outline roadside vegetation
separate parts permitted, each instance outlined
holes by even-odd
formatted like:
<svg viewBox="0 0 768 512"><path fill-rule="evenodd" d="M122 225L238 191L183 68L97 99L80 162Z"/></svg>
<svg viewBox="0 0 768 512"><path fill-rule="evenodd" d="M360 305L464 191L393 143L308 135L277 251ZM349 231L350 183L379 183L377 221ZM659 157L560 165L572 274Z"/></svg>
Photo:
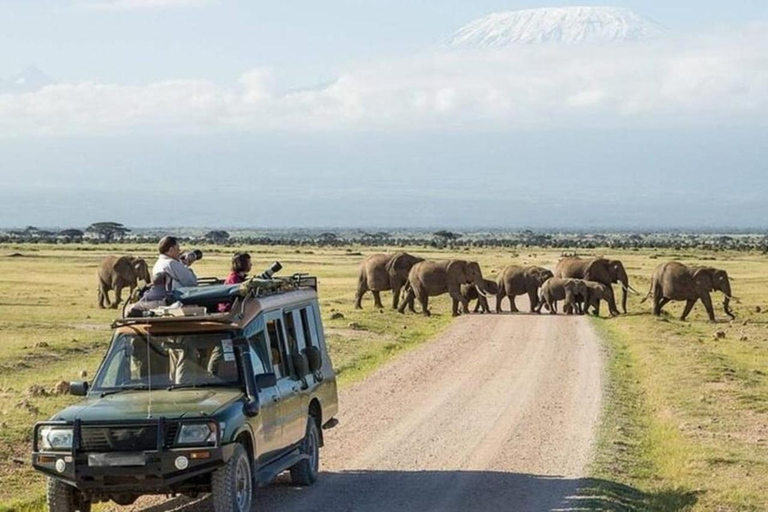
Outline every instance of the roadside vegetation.
<svg viewBox="0 0 768 512"><path fill-rule="evenodd" d="M608 386L597 460L593 468L594 476L604 481L619 482L629 487L617 489L605 484L595 486L585 493L599 498L604 510L723 511L768 511L768 328L768 261L763 255L728 253L716 256L694 253L652 253L646 256L626 256L624 260L637 289L646 293L652 271L659 262L675 259L694 264L707 264L726 269L731 277L734 292L742 301L734 307L738 319L728 323L721 306L715 311L720 323L710 325L700 304L686 322L678 320L683 303L672 303L664 309L669 313L658 319L649 314L649 303L641 304L636 296L628 307L631 314L618 320L601 319L593 321L606 344ZM721 303L722 297L716 296L715 303Z"/></svg>
<svg viewBox="0 0 768 512"><path fill-rule="evenodd" d="M649 314L650 305L633 296L629 305L630 314L616 319L593 320L606 345L607 396L593 479L583 490L585 510L768 510L768 338L768 258L759 251L651 250L579 250L579 255L604 254L624 260L633 286L645 294L654 265L672 259L726 268L733 279L733 290L743 303L733 305L738 321L725 323L721 307L717 314L723 323L709 324L699 304L687 322L677 321L682 305L669 304L670 314L658 320ZM117 312L96 308L96 268L107 254L131 254L145 257L151 266L156 253L150 244L49 244L0 244L0 482L0 510L42 510L44 481L28 464L32 423L77 400L54 392L57 382L92 377L109 340L109 324ZM363 255L386 250L382 247L330 246L236 246L252 254L255 273L278 259L285 267L283 273L306 272L319 276L321 309L332 356L342 387L354 383L394 356L417 346L450 325L449 301L444 297L432 302L433 317L374 310L372 298L367 294L361 312L353 309L357 270ZM430 245L407 249L426 258L462 257L479 261L491 280L509 263L537 264L553 268L563 250L526 248L503 249L472 246L439 249ZM226 276L233 247L204 245L205 257L193 267L200 276ZM385 307L391 303L391 293L381 294Z"/></svg>

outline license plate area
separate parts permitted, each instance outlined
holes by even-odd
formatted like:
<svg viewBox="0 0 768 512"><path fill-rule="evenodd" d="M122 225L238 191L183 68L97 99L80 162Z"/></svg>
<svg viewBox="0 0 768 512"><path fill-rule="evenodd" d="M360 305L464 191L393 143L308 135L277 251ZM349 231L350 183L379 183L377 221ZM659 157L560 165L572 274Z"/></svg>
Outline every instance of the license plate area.
<svg viewBox="0 0 768 512"><path fill-rule="evenodd" d="M146 455L143 453L93 453L88 455L88 467L138 467L146 465Z"/></svg>

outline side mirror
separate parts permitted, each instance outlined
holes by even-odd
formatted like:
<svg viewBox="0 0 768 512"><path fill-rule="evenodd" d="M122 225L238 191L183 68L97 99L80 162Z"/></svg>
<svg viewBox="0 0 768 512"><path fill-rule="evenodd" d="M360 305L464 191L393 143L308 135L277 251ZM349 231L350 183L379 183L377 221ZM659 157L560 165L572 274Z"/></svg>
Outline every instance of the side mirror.
<svg viewBox="0 0 768 512"><path fill-rule="evenodd" d="M72 381L69 385L69 390L71 395L78 396L86 396L89 388L89 383L86 381Z"/></svg>
<svg viewBox="0 0 768 512"><path fill-rule="evenodd" d="M292 361L294 369L298 377L301 378L310 373L308 358L305 354L292 354Z"/></svg>
<svg viewBox="0 0 768 512"><path fill-rule="evenodd" d="M276 374L272 373L262 374L256 375L256 385L259 390L268 388L276 386L277 382Z"/></svg>
<svg viewBox="0 0 768 512"><path fill-rule="evenodd" d="M307 358L309 372L316 373L322 366L322 359L320 351L317 347L312 346L305 349L306 360Z"/></svg>

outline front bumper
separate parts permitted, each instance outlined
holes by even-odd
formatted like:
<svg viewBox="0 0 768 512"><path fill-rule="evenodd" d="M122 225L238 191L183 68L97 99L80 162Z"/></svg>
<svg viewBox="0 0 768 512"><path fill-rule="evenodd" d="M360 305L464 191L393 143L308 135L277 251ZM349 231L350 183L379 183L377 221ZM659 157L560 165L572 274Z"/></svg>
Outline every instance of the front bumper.
<svg viewBox="0 0 768 512"><path fill-rule="evenodd" d="M142 494L176 492L186 490L202 490L208 483L205 475L226 464L234 454L235 447L233 443L213 447L167 448L160 439L155 450L135 452L90 452L77 449L79 425L75 425L74 449L68 452L41 452L35 442L32 458L33 468L49 476L67 483L88 494L95 495L106 495L124 492ZM186 459L180 470L177 462L179 456Z"/></svg>
<svg viewBox="0 0 768 512"><path fill-rule="evenodd" d="M200 482L194 482L197 477L204 475L226 464L234 452L234 444L229 444L218 448L196 449L172 449L161 452L147 452L131 453L130 456L143 455L144 465L130 466L111 465L107 466L89 466L89 453L70 454L66 453L32 453L32 463L35 468L51 477L61 480L85 492L94 491L99 493L128 492L160 493L198 487ZM182 470L176 469L175 460L182 456L187 458L188 466ZM190 459L191 452L206 452L210 455L205 459ZM63 471L58 470L63 466Z"/></svg>

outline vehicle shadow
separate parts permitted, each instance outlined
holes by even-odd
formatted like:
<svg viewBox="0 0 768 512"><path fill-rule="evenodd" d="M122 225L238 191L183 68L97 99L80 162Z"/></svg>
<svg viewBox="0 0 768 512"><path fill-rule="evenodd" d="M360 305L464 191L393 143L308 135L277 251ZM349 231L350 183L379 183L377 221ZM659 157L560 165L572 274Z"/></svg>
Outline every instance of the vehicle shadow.
<svg viewBox="0 0 768 512"><path fill-rule="evenodd" d="M698 501L698 493L682 489L647 492L616 482L592 478L569 478L488 471L345 471L322 473L314 486L303 488L293 486L287 476L280 477L274 485L257 490L253 509L262 512L275 511L363 511L367 512L414 511L485 511L489 510L517 512L562 511L644 512L657 510L671 512L686 510ZM211 500L207 498L185 505L183 500L175 500L143 510L147 512L199 512L211 509Z"/></svg>

